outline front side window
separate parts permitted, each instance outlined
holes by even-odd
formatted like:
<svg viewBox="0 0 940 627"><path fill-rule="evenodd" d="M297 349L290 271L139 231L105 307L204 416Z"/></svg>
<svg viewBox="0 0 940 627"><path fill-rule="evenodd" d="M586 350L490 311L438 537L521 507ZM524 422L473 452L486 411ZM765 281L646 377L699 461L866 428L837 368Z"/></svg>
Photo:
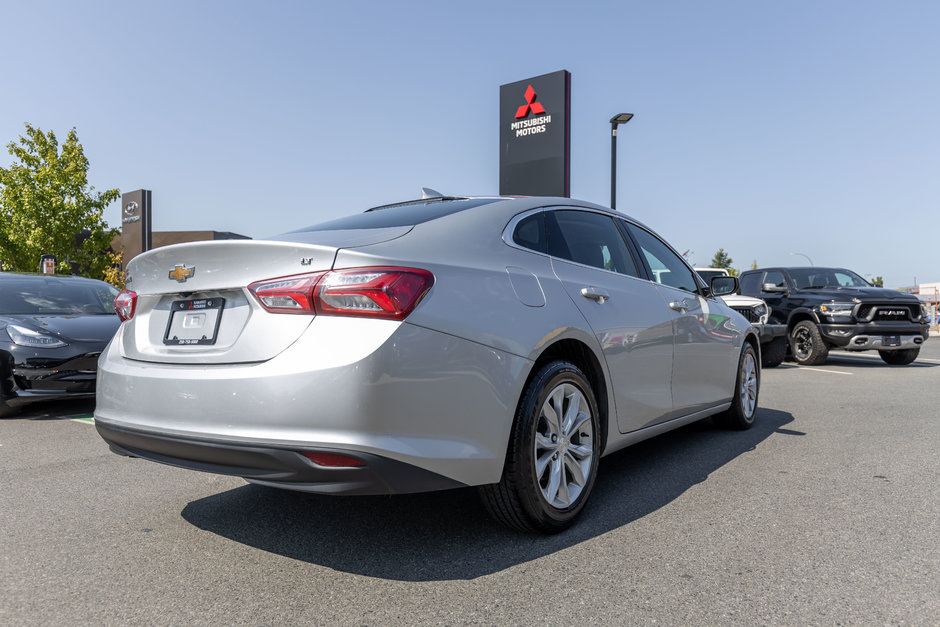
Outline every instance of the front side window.
<svg viewBox="0 0 940 627"><path fill-rule="evenodd" d="M637 266L627 246L612 217L594 212L571 210L556 210L546 214L547 251L550 255L584 265L617 273L639 277Z"/></svg>
<svg viewBox="0 0 940 627"><path fill-rule="evenodd" d="M742 294L755 294L759 292L759 282L761 274L759 273L752 273L743 275L740 282L740 290Z"/></svg>
<svg viewBox="0 0 940 627"><path fill-rule="evenodd" d="M674 251L658 238L646 230L627 223L627 227L637 242L643 255L647 260L655 282L690 292L698 292L698 287L693 272Z"/></svg>
<svg viewBox="0 0 940 627"><path fill-rule="evenodd" d="M775 287L780 288L786 288L787 284L783 273L778 271L768 271L764 276L764 285L771 284Z"/></svg>

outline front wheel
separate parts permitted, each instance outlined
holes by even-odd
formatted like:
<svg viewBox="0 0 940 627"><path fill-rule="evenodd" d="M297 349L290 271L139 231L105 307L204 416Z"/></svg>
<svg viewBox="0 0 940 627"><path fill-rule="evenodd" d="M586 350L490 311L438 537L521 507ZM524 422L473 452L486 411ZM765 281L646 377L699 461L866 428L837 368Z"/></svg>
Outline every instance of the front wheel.
<svg viewBox="0 0 940 627"><path fill-rule="evenodd" d="M557 533L570 526L585 506L596 479L600 450L600 418L592 388L579 368L570 362L556 361L545 365L529 383L516 414L502 479L499 483L480 487L479 492L485 507L496 520L507 526L525 531Z"/></svg>
<svg viewBox="0 0 940 627"><path fill-rule="evenodd" d="M915 348L913 349L894 350L892 351L880 350L878 351L881 358L885 363L892 365L906 365L912 363L918 356L921 348Z"/></svg>
<svg viewBox="0 0 940 627"><path fill-rule="evenodd" d="M765 368L773 368L778 366L785 360L788 345L786 337L777 337L762 347L761 356L761 365Z"/></svg>
<svg viewBox="0 0 940 627"><path fill-rule="evenodd" d="M757 410L760 385L760 369L755 349L751 344L746 343L740 355L734 392L731 407L724 412L715 416L714 420L719 426L732 429L745 430L753 426Z"/></svg>
<svg viewBox="0 0 940 627"><path fill-rule="evenodd" d="M822 337L817 325L808 320L803 320L795 325L790 334L790 345L794 361L801 365L817 365L822 363L827 359L829 350Z"/></svg>

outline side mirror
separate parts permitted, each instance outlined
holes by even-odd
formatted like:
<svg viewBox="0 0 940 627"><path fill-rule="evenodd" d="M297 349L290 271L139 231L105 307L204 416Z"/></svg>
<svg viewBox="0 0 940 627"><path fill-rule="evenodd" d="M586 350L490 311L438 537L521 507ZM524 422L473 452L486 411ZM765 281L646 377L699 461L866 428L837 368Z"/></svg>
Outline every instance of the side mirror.
<svg viewBox="0 0 940 627"><path fill-rule="evenodd" d="M762 287L762 292L773 293L785 293L789 290L784 286L779 286L773 283L764 283Z"/></svg>
<svg viewBox="0 0 940 627"><path fill-rule="evenodd" d="M737 277L729 276L716 276L711 279L710 284L710 293L714 296L721 296L731 294L737 291L739 287L739 285Z"/></svg>

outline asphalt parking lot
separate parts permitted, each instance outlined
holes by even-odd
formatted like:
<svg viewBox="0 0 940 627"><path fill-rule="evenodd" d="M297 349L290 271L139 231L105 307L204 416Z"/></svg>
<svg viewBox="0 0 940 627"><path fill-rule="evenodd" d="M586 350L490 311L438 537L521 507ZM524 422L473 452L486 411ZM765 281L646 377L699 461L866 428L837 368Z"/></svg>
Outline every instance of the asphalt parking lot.
<svg viewBox="0 0 940 627"><path fill-rule="evenodd" d="M935 625L940 617L940 428L940 338L934 336L911 367L889 367L875 357L834 353L823 366L803 368L790 363L764 372L757 425L748 432L722 432L704 421L604 458L594 495L578 525L553 538L504 531L489 520L472 490L394 497L322 497L252 486L239 479L187 471L112 455L87 418L94 403L48 406L0 423L0 624L220 624L766 624Z"/></svg>

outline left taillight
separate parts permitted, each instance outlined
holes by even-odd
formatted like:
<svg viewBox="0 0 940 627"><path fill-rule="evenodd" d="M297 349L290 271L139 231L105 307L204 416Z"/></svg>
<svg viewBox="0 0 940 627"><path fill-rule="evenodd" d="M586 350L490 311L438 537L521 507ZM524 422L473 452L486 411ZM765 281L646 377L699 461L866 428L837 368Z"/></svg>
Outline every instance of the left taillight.
<svg viewBox="0 0 940 627"><path fill-rule="evenodd" d="M121 290L114 299L113 303L113 307L122 322L130 319L134 316L136 308L137 296L135 292L128 290Z"/></svg>

